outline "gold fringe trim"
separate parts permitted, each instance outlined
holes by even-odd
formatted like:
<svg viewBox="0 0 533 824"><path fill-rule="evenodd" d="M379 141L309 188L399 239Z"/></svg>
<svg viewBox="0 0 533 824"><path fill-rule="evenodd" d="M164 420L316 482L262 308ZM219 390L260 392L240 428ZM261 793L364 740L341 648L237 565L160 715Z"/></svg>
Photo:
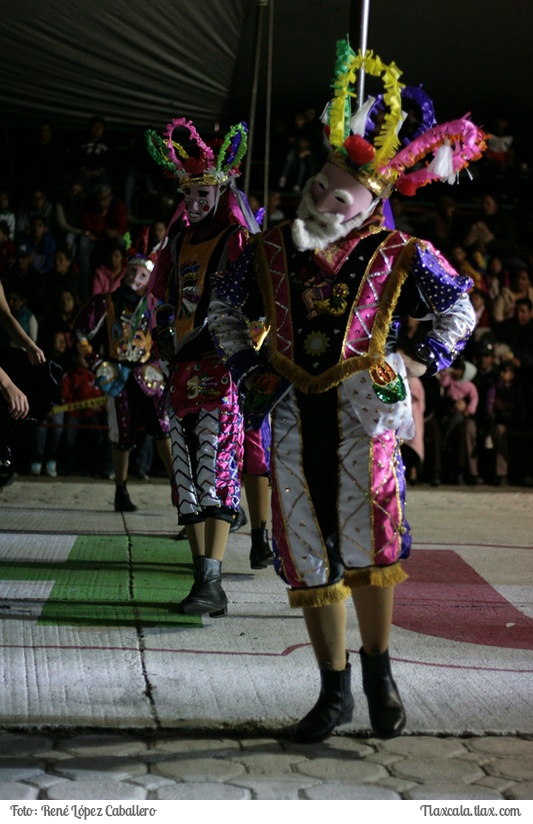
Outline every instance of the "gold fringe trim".
<svg viewBox="0 0 533 824"><path fill-rule="evenodd" d="M331 367L317 377L311 375L284 355L278 351L276 334L272 336L272 349L270 360L276 371L305 393L323 393L336 386L351 375L369 368L379 360L383 360L385 356L385 346L394 310L403 284L409 272L414 252L414 243L409 241L400 254L388 277L381 297L380 306L375 317L367 355L353 356ZM272 329L277 329L277 320L275 298L273 293L268 257L263 243L263 239L260 235L254 242L258 243L258 253L256 259L256 275L264 298L268 322ZM270 239L273 235L279 246L283 249L284 271L287 277L286 253L283 235L279 226L269 234ZM376 255L390 239L392 232L375 253L362 280L361 288L366 279L368 271ZM287 309L290 317L290 305Z"/></svg>
<svg viewBox="0 0 533 824"><path fill-rule="evenodd" d="M345 570L344 583L350 590L355 588L367 586L386 587L395 585L407 580L409 576L403 570L399 561L395 564L390 566L376 566L360 569Z"/></svg>
<svg viewBox="0 0 533 824"><path fill-rule="evenodd" d="M351 591L343 582L339 582L330 586L292 589L288 591L289 603L290 607L318 607L336 603L343 601L351 596Z"/></svg>

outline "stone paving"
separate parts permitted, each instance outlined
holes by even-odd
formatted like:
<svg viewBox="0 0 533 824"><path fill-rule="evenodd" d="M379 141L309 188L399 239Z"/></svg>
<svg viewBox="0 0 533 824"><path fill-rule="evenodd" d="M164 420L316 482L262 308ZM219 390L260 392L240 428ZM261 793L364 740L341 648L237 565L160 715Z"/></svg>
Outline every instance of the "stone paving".
<svg viewBox="0 0 533 824"><path fill-rule="evenodd" d="M479 681L462 683L460 691L443 692L445 670L439 671L437 699L428 699L427 680L422 692L412 683L411 700L437 702L435 717L444 718L448 703L457 716L461 697L466 695L463 721L458 729L442 721L428 730L413 727L396 740L380 741L355 731L339 731L325 743L309 746L294 744L258 713L258 730L229 720L219 704L218 711L227 728L206 725L205 719L195 725L183 716L179 731L160 720L151 730L141 721L126 728L105 712L101 726L61 717L61 704L66 702L66 692L53 693L52 701L58 720L54 726L36 711L25 724L8 713L10 702L0 720L0 801L179 800L451 800L501 802L506 806L533 800L533 722L526 682L506 681L514 687L502 688L514 666L525 680L531 672L527 650L491 650L495 672L499 672L495 711L500 719L511 706L508 723L497 730L487 707L489 671L480 667ZM497 582L502 592L513 595L525 614L533 617L528 570L532 529L532 490L438 490L420 488L411 497L412 521L420 544L435 542L438 536L459 547L469 561L473 555L482 576L490 579L492 552L468 547L482 540L510 548L501 552ZM125 527L121 517L110 511L112 485L104 490L100 484L67 484L56 479L53 496L47 483L20 482L4 490L0 500L1 532L21 535L27 531L60 540L63 522L74 523L87 532L120 534ZM157 527L172 535L176 521L169 507L165 485L137 485L135 491L142 513L134 513L136 534L151 534L154 528L151 508L158 499ZM229 574L227 583L237 592L249 625L261 610L254 587L261 586L270 611L276 602L278 582L249 576L237 585ZM475 665L485 649L445 640L448 664L463 663L454 656L465 647ZM18 617L27 645L41 643L30 613ZM225 627L213 624L199 641L212 651ZM4 698L22 687L6 668L0 675ZM158 684L161 693L167 694L169 719L177 714L171 681ZM251 633L243 630L224 642L238 652ZM39 657L44 675L52 676L55 664L47 650ZM403 630L413 640L408 652L417 652L416 644L427 644L427 637ZM108 689L97 666L94 670L102 701ZM36 689L38 711L46 693L46 678ZM508 561L512 553L523 555L523 566L517 569ZM21 650L21 661L31 673L29 648ZM229 700L240 680L228 685L226 672L224 683ZM473 714L481 708L485 726L473 724ZM235 671L243 656L236 653L230 660ZM440 661L441 642L430 640ZM67 710L80 712L71 695ZM290 641L298 640L297 631L291 623ZM94 631L81 633L92 643ZM3 638L9 664L9 639ZM234 625L241 619L234 604ZM184 665L184 655L179 658L180 672ZM153 633L149 643L157 647ZM313 672L308 681L314 689Z"/></svg>
<svg viewBox="0 0 533 824"><path fill-rule="evenodd" d="M299 745L283 739L208 735L85 733L0 733L0 800L144 800L415 800L520 801L533 799L533 736L494 736L458 738L427 736L404 736L390 741L339 735L317 745Z"/></svg>

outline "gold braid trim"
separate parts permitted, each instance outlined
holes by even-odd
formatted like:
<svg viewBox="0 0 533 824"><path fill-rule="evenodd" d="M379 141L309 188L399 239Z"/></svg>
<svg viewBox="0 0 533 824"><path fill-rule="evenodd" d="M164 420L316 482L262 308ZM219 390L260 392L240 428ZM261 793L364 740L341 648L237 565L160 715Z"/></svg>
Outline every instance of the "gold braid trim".
<svg viewBox="0 0 533 824"><path fill-rule="evenodd" d="M329 586L309 588L303 588L293 589L288 591L289 604L291 608L300 607L318 607L336 603L343 601L351 596L351 591L342 581Z"/></svg>
<svg viewBox="0 0 533 824"><path fill-rule="evenodd" d="M403 571L400 561L390 566L374 566L361 569L355 569L345 570L344 579L344 583L350 590L355 588L369 586L382 587L386 587L398 584L408 579L409 576Z"/></svg>
<svg viewBox="0 0 533 824"><path fill-rule="evenodd" d="M381 298L380 306L375 317L367 355L351 357L331 367L318 376L313 376L278 351L276 335L272 335L272 349L270 360L276 371L286 378L304 393L323 393L336 386L348 377L383 361L385 357L385 346L394 310L403 284L409 272L414 253L415 241L410 240L400 254L387 279ZM271 328L277 329L276 307L269 270L269 263L264 246L261 241L258 246L259 253L256 259L256 274L265 302L267 314ZM285 247L283 243L284 265L287 272ZM282 234L277 226L281 246L283 239ZM290 305L287 309L290 317ZM290 296L289 289L286 294Z"/></svg>

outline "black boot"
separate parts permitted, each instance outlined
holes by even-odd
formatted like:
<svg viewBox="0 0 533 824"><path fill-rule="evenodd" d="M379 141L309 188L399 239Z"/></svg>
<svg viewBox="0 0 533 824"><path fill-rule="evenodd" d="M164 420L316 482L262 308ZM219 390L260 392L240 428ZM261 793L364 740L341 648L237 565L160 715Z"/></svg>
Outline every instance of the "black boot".
<svg viewBox="0 0 533 824"><path fill-rule="evenodd" d="M336 671L325 668L320 668L321 688L318 701L308 714L299 722L295 730L293 737L297 743L316 743L327 739L338 725L349 723L352 719L354 702L351 690L351 667L347 660L345 669L341 671Z"/></svg>
<svg viewBox="0 0 533 824"><path fill-rule="evenodd" d="M132 503L131 499L130 499L126 484L121 485L117 485L115 491L114 507L116 512L131 512L135 511L139 508Z"/></svg>
<svg viewBox="0 0 533 824"><path fill-rule="evenodd" d="M182 614L200 616L208 613L211 617L218 617L227 613L227 597L221 585L221 561L202 556L198 556L193 558L194 566L194 583L188 595L177 607L177 611Z"/></svg>
<svg viewBox="0 0 533 824"><path fill-rule="evenodd" d="M266 569L268 564L272 564L274 559L270 545L268 531L266 528L260 527L251 530L252 544L250 552L250 563L252 569Z"/></svg>
<svg viewBox="0 0 533 824"><path fill-rule="evenodd" d="M388 650L378 655L367 655L361 647L360 652L363 680L363 689L367 698L372 731L376 737L386 739L399 735L405 726L406 720L405 711L394 680L392 676Z"/></svg>
<svg viewBox="0 0 533 824"><path fill-rule="evenodd" d="M247 524L247 518L246 514L242 508L240 508L236 518L230 527L230 532L233 533L239 530L239 529Z"/></svg>

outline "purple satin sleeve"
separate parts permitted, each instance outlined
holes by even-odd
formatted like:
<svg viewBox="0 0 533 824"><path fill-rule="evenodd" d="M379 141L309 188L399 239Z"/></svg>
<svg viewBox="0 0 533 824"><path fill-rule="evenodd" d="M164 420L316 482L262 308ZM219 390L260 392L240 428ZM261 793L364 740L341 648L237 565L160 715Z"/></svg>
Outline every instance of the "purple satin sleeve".
<svg viewBox="0 0 533 824"><path fill-rule="evenodd" d="M457 273L445 258L429 243L418 242L412 270L413 274L431 312L432 328L424 342L429 345L435 357L435 362L427 374L433 374L449 366L464 348L476 325L474 310L467 293L472 286L472 280Z"/></svg>
<svg viewBox="0 0 533 824"><path fill-rule="evenodd" d="M385 228L392 230L395 228L394 218L392 210L389 199L385 199L382 204L382 208L385 221L384 224Z"/></svg>

